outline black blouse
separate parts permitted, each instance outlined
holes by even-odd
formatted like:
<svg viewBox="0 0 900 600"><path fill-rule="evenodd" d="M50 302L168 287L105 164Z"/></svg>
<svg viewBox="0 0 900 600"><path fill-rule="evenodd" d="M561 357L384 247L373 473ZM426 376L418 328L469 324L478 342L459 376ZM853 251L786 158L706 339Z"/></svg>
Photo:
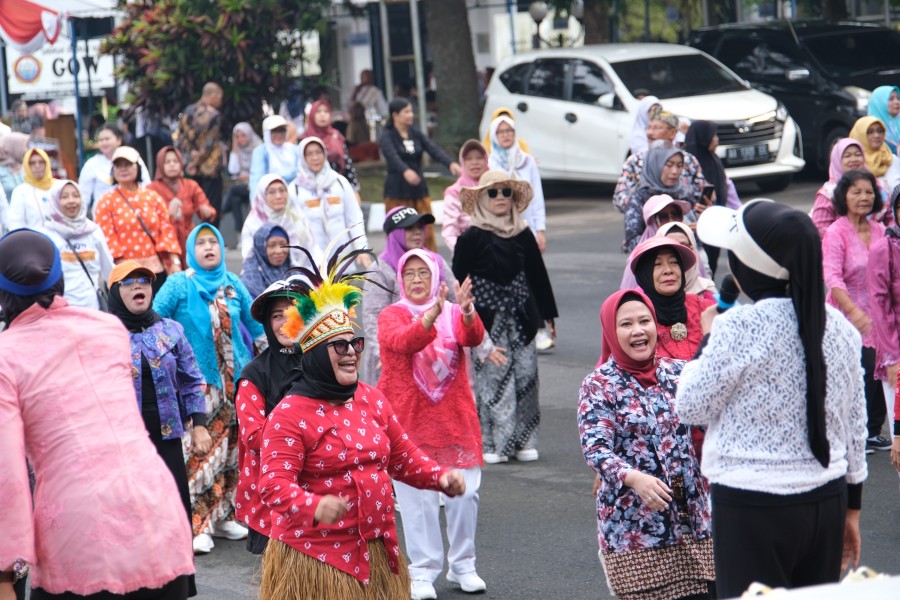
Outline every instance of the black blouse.
<svg viewBox="0 0 900 600"><path fill-rule="evenodd" d="M523 343L529 343L545 321L556 319L558 314L551 283L533 233L528 227L515 237L505 238L473 226L459 236L453 257L453 272L459 282L471 275L476 299L475 307L486 329L490 331L499 305L510 309L523 338ZM517 300L520 291L525 293ZM507 298L497 298L503 295Z"/></svg>
<svg viewBox="0 0 900 600"><path fill-rule="evenodd" d="M421 163L423 152L427 152L434 159L449 167L453 159L421 132L413 127L408 130L408 138L404 139L395 128L388 128L383 133L379 141L380 150L387 164L387 175L384 185L384 197L400 199L420 199L428 196L428 189L423 174ZM411 167L421 178L420 184L414 186L410 185L403 176L403 172Z"/></svg>

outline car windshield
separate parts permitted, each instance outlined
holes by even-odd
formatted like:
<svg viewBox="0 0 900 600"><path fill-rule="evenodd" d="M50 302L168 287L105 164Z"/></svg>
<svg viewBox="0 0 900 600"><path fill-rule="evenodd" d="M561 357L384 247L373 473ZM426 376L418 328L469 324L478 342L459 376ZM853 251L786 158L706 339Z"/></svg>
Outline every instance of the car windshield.
<svg viewBox="0 0 900 600"><path fill-rule="evenodd" d="M679 56L659 57L614 63L613 68L633 96L652 95L662 99L740 91L747 89L745 85L724 68L699 53Z"/></svg>
<svg viewBox="0 0 900 600"><path fill-rule="evenodd" d="M882 71L896 72L900 64L900 36L893 32L882 29L851 34L845 32L801 38L803 44L825 70L835 75L857 75Z"/></svg>

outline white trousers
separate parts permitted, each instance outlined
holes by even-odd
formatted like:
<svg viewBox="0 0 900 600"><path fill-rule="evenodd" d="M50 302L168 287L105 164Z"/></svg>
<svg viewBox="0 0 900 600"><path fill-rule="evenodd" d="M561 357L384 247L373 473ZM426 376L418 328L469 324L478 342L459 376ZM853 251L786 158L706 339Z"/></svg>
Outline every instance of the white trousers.
<svg viewBox="0 0 900 600"><path fill-rule="evenodd" d="M887 410L886 417L889 433L888 439L893 439L893 424L895 417L894 413L895 395L895 388L886 381L882 381L882 382Z"/></svg>
<svg viewBox="0 0 900 600"><path fill-rule="evenodd" d="M440 525L439 492L417 489L395 480L394 489L399 506L411 579L434 582L443 570L444 547ZM450 570L458 574L475 571L475 537L478 511L481 468L477 466L462 470L466 485L465 495L450 498L446 497L444 507L449 545L448 560Z"/></svg>

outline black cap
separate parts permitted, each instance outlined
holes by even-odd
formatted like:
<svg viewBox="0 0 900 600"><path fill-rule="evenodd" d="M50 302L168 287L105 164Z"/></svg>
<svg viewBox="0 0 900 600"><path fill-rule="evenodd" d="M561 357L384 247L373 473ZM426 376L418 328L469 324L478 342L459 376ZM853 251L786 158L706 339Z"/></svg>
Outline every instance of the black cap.
<svg viewBox="0 0 900 600"><path fill-rule="evenodd" d="M389 234L396 229L405 229L413 226L420 222L424 225L429 224L433 224L435 220L434 216L430 214L419 214L414 208L408 207L404 207L386 216L383 227L385 234Z"/></svg>

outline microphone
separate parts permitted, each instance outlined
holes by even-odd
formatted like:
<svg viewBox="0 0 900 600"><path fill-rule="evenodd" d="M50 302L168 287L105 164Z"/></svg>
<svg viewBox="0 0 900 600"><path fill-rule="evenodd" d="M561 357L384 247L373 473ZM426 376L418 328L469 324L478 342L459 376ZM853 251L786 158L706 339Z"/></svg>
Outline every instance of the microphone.
<svg viewBox="0 0 900 600"><path fill-rule="evenodd" d="M721 314L736 305L736 301L741 293L733 276L729 274L724 277L720 286L720 293L716 295L717 305L717 312Z"/></svg>

